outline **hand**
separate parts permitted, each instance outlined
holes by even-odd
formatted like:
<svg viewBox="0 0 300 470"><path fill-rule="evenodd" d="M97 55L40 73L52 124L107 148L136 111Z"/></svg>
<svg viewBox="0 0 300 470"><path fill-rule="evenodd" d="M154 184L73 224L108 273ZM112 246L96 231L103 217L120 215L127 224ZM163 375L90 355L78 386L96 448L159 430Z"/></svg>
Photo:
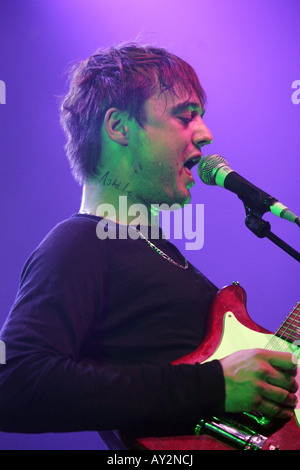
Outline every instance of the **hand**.
<svg viewBox="0 0 300 470"><path fill-rule="evenodd" d="M228 356L220 360L223 370L225 381L225 411L230 412L257 411L270 418L275 418L290 419L293 414L293 409L297 403L297 399L295 393L298 387L295 378L297 370L297 366L292 359L292 354L280 352L257 349L239 351Z"/></svg>

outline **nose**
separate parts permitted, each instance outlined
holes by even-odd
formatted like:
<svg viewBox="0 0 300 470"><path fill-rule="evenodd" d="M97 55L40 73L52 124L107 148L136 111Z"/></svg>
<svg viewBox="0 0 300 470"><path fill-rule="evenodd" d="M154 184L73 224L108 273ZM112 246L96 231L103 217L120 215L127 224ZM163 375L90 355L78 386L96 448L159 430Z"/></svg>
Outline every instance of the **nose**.
<svg viewBox="0 0 300 470"><path fill-rule="evenodd" d="M199 116L199 121L198 121L196 126L195 127L193 139L193 143L196 147L200 149L202 146L207 145L212 143L213 139L213 137L209 129L201 118Z"/></svg>

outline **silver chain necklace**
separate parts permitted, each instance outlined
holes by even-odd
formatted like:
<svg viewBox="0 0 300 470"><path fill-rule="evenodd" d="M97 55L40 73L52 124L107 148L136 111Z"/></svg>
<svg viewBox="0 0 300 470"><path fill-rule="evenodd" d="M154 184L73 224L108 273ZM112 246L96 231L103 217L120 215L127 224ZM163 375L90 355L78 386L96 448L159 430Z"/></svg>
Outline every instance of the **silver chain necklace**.
<svg viewBox="0 0 300 470"><path fill-rule="evenodd" d="M156 251L157 253L170 262L178 267L179 267L182 269L186 269L189 267L188 262L184 257L185 263L185 265L184 266L176 262L165 253L161 250L149 240L144 236L142 232L138 231L140 235L140 237L144 239L150 247Z"/></svg>
<svg viewBox="0 0 300 470"><path fill-rule="evenodd" d="M188 261L184 258L185 263L184 266L174 261L174 260L161 250L154 244L144 236L142 232L138 230L136 230L139 234L141 238L145 240L149 246L153 249L160 255L168 261L178 267L185 270L188 269L189 265L188 266ZM80 211L81 214L91 215L95 215L89 212Z"/></svg>

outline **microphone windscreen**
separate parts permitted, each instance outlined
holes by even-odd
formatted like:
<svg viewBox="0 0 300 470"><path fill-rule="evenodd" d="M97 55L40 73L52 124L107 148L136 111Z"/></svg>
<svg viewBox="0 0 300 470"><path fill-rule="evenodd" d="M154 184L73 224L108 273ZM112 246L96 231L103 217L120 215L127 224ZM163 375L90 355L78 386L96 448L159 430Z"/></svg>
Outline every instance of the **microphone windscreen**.
<svg viewBox="0 0 300 470"><path fill-rule="evenodd" d="M215 178L216 171L222 166L228 166L228 162L220 155L215 154L213 155L209 155L201 159L198 166L198 173L200 178L205 184L210 185L216 185Z"/></svg>

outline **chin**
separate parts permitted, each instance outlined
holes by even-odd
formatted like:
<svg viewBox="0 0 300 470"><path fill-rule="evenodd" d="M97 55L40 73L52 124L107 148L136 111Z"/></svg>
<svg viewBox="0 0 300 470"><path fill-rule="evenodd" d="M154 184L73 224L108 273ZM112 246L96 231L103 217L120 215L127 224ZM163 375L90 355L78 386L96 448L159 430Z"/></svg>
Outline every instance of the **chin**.
<svg viewBox="0 0 300 470"><path fill-rule="evenodd" d="M165 193L164 199L157 205L161 205L163 204L168 206L172 209L170 210L175 210L179 209L183 207L189 203L191 199L191 195L188 189L186 188L180 190L179 187L176 192L171 192L171 191L166 194Z"/></svg>
<svg viewBox="0 0 300 470"><path fill-rule="evenodd" d="M190 193L187 194L183 195L179 195L178 197L173 200L172 204L175 205L175 204L180 206L181 208L185 206L190 203L191 197Z"/></svg>
<svg viewBox="0 0 300 470"><path fill-rule="evenodd" d="M179 203L182 207L188 204L191 200L191 195L188 189L185 189L184 193L182 193L178 199L178 205Z"/></svg>

